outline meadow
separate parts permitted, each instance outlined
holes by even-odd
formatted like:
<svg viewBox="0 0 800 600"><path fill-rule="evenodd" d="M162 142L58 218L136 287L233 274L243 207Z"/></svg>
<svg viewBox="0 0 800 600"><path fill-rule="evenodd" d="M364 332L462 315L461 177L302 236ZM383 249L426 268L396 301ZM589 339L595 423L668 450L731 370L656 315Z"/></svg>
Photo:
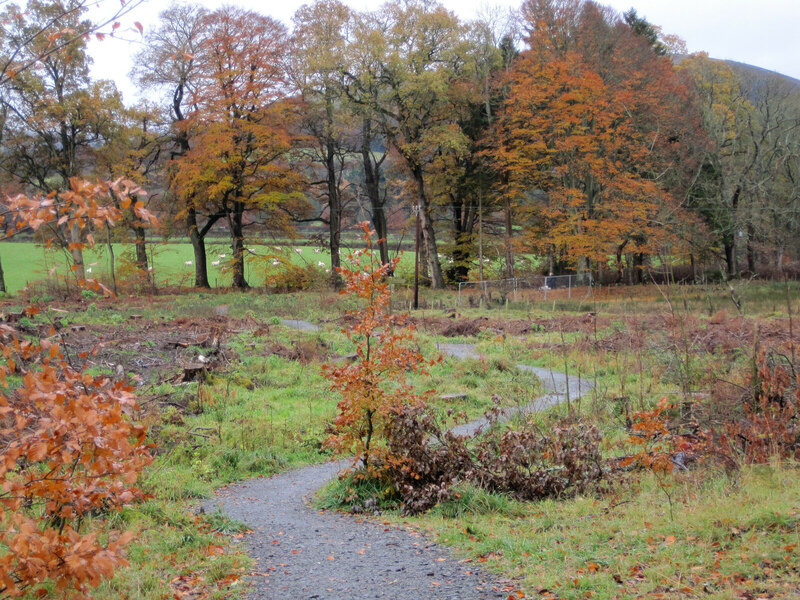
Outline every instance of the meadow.
<svg viewBox="0 0 800 600"><path fill-rule="evenodd" d="M0 245L0 254L8 293L15 294L27 287L38 288L48 281L54 286L64 289L75 282L64 282L68 272L66 265L71 264L71 259L65 252L32 242L17 242L3 241ZM325 248L285 240L270 244L249 244L245 259L245 277L255 286L262 286L268 274L273 273L281 266L272 264L278 259L283 263L319 269L319 278L325 281L330 264L330 254ZM149 262L152 267L151 278L156 289L190 287L194 282L193 250L190 243L183 241L148 243ZM230 240L210 240L206 245L208 276L212 288L230 286ZM84 261L88 276L106 283L110 280L110 256L107 246L98 243L94 248L85 250ZM113 243L117 279L135 271L135 254L133 244ZM413 252L404 252L399 268L401 276L410 277L413 273Z"/></svg>
<svg viewBox="0 0 800 600"><path fill-rule="evenodd" d="M135 297L38 300L42 313L21 318L13 325L29 340L44 336L56 324L63 348L92 375L121 376L134 383L141 408L137 416L148 428L156 459L140 483L150 499L111 517L102 527L134 530L136 538L128 550L132 565L101 585L95 597L150 599L191 593L193 597L238 598L255 567L239 543L248 528L219 514L195 514L192 507L233 481L266 476L334 458L325 443L338 405L320 366L351 356L355 343L344 334L355 300L329 292L273 294L214 291ZM701 424L739 410L761 351L771 349L789 358L799 340L795 321L800 293L796 283L738 282L732 286L607 287L582 295L495 297L471 302L453 292L423 291L423 308L410 315L418 330L415 343L425 357L438 357L437 343L474 343L482 359L445 358L411 383L419 390L432 389L435 408L444 420L448 410L474 419L498 401L509 406L527 402L540 394L537 379L513 366L520 363L550 368L593 381L588 395L511 425L551 427L566 415L580 414L603 431L602 452L609 461L630 453L631 420L667 397L676 420L688 406ZM463 484L454 498L421 515L409 518L399 505L386 505L380 517L399 526L419 529L455 548L460 558L514 579L526 595L553 598L757 598L794 598L800 591L797 551L800 546L800 477L795 459L776 454L764 463L736 454L734 469L710 459L664 477L648 470L626 472L598 493L526 502ZM347 510L351 503L338 482L321 492L319 503ZM169 245L155 253L178 270L188 246ZM300 318L320 325L320 331L304 332L285 327L280 320ZM398 287L392 301L393 311L407 310L411 290ZM6 298L2 314L19 314L30 298ZM3 247L7 275L11 272L8 245ZM303 248L302 258L317 258L312 248Z"/></svg>

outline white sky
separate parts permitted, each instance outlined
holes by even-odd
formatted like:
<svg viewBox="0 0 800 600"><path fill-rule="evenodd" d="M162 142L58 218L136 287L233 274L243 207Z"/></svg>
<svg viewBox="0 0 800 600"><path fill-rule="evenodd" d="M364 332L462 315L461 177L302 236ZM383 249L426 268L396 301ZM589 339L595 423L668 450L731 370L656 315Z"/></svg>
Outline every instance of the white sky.
<svg viewBox="0 0 800 600"><path fill-rule="evenodd" d="M776 71L800 79L800 0L606 0L599 3L609 5L621 12L633 6L639 14L655 25L661 26L664 32L678 35L686 41L690 52L705 50L713 58L730 59ZM113 79L123 92L126 102L131 103L136 99L135 87L128 77L131 66L131 57L140 42L106 41L91 43L95 62L92 74L97 78ZM224 4L234 4L258 11L289 24L293 13L305 2L301 0L284 0L280 3L261 0L199 0L200 4L212 9ZM169 5L169 0L145 0L144 4L128 16L120 29L125 37L139 40L138 34L127 29L135 21L141 22L146 31L157 24L158 13ZM473 18L482 6L493 5L517 7L522 0L444 0L439 0L463 19ZM365 0L344 0L356 9L376 9L380 2Z"/></svg>

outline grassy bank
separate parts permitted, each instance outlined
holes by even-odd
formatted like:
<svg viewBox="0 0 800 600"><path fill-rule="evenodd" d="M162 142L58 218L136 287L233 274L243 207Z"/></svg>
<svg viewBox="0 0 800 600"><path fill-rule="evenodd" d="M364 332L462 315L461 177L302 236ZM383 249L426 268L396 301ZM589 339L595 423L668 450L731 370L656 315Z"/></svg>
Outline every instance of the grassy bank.
<svg viewBox="0 0 800 600"><path fill-rule="evenodd" d="M228 482L263 476L331 458L323 443L337 406L320 371L321 363L351 354L353 345L342 332L352 301L335 294L192 293L174 296L41 304L46 310L20 324L22 336L45 336L54 322L74 359L97 346L99 355L85 357L91 373L115 376L122 370L135 384L157 458L140 484L153 498L112 518L107 526L137 531L129 553L132 565L99 588L100 598L156 599L192 591L199 597L235 597L244 588L240 578L255 569L236 543L246 531L216 514L194 515L190 508ZM559 598L708 597L797 597L796 563L800 514L798 470L791 462L773 462L728 475L708 464L675 477L667 491L650 475L629 478L607 495L526 503L465 487L458 498L412 520L395 515L391 519L430 531L473 563L519 579L525 594ZM603 290L594 299L558 298L551 302L509 301L488 309L459 304L455 293L424 291L425 309L414 313L422 354L433 358L437 341L474 343L485 358L461 361L449 358L431 367L431 376L413 379L419 389L435 389L436 406L478 417L490 404L493 393L510 406L526 402L540 393L535 379L514 369L517 362L548 367L592 380L595 389L583 399L555 409L579 411L603 430L606 457L625 452L619 445L628 435L625 421L634 411L648 408L661 397L698 399L697 406L721 384L742 385L757 344L787 344L790 314L797 315L798 289L777 284L745 284L736 289L740 309L735 307L727 287ZM321 332L299 332L279 325L280 318L304 318L323 325ZM201 356L211 361L200 379L183 380L184 368L199 364ZM397 310L407 306L406 292L398 292L393 302ZM17 312L22 306L6 301L3 312Z"/></svg>
<svg viewBox="0 0 800 600"><path fill-rule="evenodd" d="M797 560L800 543L800 470L796 464L774 464L744 468L736 477L728 477L709 468L673 478L670 491L674 505L671 518L668 500L658 482L649 475L609 498L582 497L569 500L549 500L531 504L486 497L485 493L466 490L460 499L441 505L429 514L410 521L411 526L430 531L437 541L457 547L460 558L513 578L533 597L573 599L594 598L796 598L800 592L800 571Z"/></svg>

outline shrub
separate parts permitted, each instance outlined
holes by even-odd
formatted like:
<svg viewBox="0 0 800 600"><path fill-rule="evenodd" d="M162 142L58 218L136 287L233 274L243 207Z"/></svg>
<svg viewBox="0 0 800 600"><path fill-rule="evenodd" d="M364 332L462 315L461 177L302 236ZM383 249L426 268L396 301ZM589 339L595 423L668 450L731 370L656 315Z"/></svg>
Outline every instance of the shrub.
<svg viewBox="0 0 800 600"><path fill-rule="evenodd" d="M323 269L311 264L303 265L295 265L288 259L284 257L270 254L264 258L266 264L264 286L277 292L286 293L324 288L330 280Z"/></svg>
<svg viewBox="0 0 800 600"><path fill-rule="evenodd" d="M467 482L489 492L504 494L519 500L531 500L566 496L587 492L604 476L599 446L601 435L597 428L575 417L560 420L543 431L529 421L518 429L498 426L500 411L498 404L487 415L489 431L475 440L443 430L431 410L423 405L410 405L395 414L389 434L390 457L388 475L402 496L404 510L412 514L425 511L439 503L452 501L454 485Z"/></svg>
<svg viewBox="0 0 800 600"><path fill-rule="evenodd" d="M348 314L354 317L352 325L345 331L348 338L356 343L355 359L351 363L324 366L324 373L332 389L340 395L333 433L327 442L328 446L339 452L353 453L368 473L374 467L382 468L386 448L381 442L387 440L387 429L393 421L393 415L411 406L424 404L424 395L417 395L405 378L408 372L422 372L428 364L417 350L411 346L414 334L413 326L407 323L406 315L390 314L391 293L386 279L398 262L398 257L384 265L373 250L371 233L367 223L360 223L366 248L350 254L345 265L338 270L344 281L343 294L348 294L364 303L361 308Z"/></svg>
<svg viewBox="0 0 800 600"><path fill-rule="evenodd" d="M768 462L772 457L800 460L800 413L797 408L800 403L800 382L793 362L784 354L762 352L759 354L749 387L750 393L744 404L744 417L736 420L728 420L716 434L715 444L720 452L735 460L739 460L749 464Z"/></svg>
<svg viewBox="0 0 800 600"><path fill-rule="evenodd" d="M0 368L0 441L3 453L0 463L0 595L15 597L31 592L44 595L49 584L64 594L71 589L84 594L125 563L124 548L133 535L129 532L121 534L112 532L101 539L95 523L99 517L134 501L140 494L133 486L142 470L151 460L144 446L145 430L132 422L136 404L131 388L102 377L93 377L70 366L57 345L44 341L40 345L15 339L0 346L6 365ZM10 387L20 376L22 381L14 390Z"/></svg>
<svg viewBox="0 0 800 600"><path fill-rule="evenodd" d="M545 432L531 424L517 430L510 428L501 433L487 435L478 442L476 455L479 467L472 476L472 481L490 491L507 493L520 500L532 500L580 494L589 490L603 476L602 461L599 445L601 434L598 428L577 417L567 417L550 424Z"/></svg>

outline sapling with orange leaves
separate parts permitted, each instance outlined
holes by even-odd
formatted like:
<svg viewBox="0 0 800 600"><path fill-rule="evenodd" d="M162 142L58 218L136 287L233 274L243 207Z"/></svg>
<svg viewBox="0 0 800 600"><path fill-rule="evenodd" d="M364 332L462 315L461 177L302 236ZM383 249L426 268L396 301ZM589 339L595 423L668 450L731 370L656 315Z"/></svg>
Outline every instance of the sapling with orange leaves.
<svg viewBox="0 0 800 600"><path fill-rule="evenodd" d="M332 389L342 395L338 405L339 412L334 422L334 433L327 442L330 447L341 453L352 453L368 472L374 469L386 455L386 446L376 444L376 440L385 441L391 418L403 405L424 403L426 394L417 393L407 381L407 374L424 372L429 363L413 345L415 331L405 315L392 314L390 305L391 291L386 279L399 262L397 257L382 265L374 235L367 222L362 222L357 225L362 230L365 248L351 253L339 271L344 283L342 292L364 302L363 307L351 313L355 318L353 324L343 332L357 344L354 362L339 366L326 364L324 371Z"/></svg>
<svg viewBox="0 0 800 600"><path fill-rule="evenodd" d="M4 358L0 370L0 573L0 598L29 595L46 596L55 590L61 598L72 593L84 597L103 580L111 577L115 569L125 565L124 548L133 536L132 532L107 532L101 537L97 519L135 501L141 495L134 486L142 469L152 461L145 445L146 430L132 420L137 407L131 387L72 368L57 344L45 339L38 343L17 339L9 326L0 329L0 352ZM37 310L31 307L27 313L32 316Z"/></svg>

